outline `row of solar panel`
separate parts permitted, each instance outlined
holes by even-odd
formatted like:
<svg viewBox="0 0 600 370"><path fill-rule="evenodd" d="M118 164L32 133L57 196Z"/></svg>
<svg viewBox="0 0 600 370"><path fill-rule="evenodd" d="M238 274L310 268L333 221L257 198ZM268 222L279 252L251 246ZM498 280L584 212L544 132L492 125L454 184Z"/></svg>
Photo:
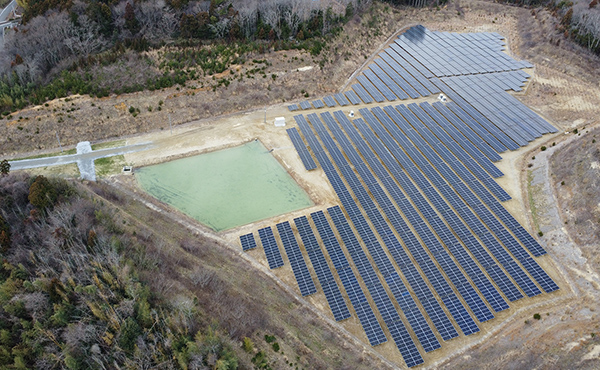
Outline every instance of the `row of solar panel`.
<svg viewBox="0 0 600 370"><path fill-rule="evenodd" d="M477 182L467 183L475 192L496 214L496 215L504 224L503 226L489 211L483 204L479 203L474 194L465 186L458 183L452 184L460 195L467 200L467 203L473 207L480 218L486 221L485 222L516 258L520 261L529 260L530 256L525 251L514 237L507 231L506 226L536 257L546 253L543 249L505 209L497 200L490 196L486 199L485 189ZM538 276L540 279L535 278L545 291L548 292L559 289L540 268L534 263L527 262L531 269L530 273L535 277ZM480 227L473 230L479 230L479 234L487 232L486 228ZM436 165L439 169L445 165L441 161ZM441 169L439 173L445 173ZM432 162L436 162L434 158ZM471 199L471 204L468 200Z"/></svg>
<svg viewBox="0 0 600 370"><path fill-rule="evenodd" d="M414 125L418 125L418 121L411 120L412 127L391 107L384 107L385 111L392 117L397 125L404 128L404 132L430 161L431 161L436 168L448 181L453 186L460 187L462 191L461 195L469 205L474 206L482 204L473 193L466 186L462 185L463 181L448 167L448 165L463 178L464 183L468 184L475 193L489 206L499 210L504 209L494 197L477 181L473 177L469 176L468 171L457 162L441 144L436 138L417 135L417 132L422 133L426 131L422 130L413 130ZM536 256L546 253L543 249L520 225L507 211L503 212L499 211L498 215L501 219L511 230L516 235L522 235L521 241L527 246L531 246L531 252ZM418 157L413 160L417 163L427 164L425 160ZM369 114L368 110L361 110L361 114L365 115ZM382 108L374 108L372 112L380 112ZM437 153L431 150L430 147L437 147ZM414 151L410 153L419 153Z"/></svg>
<svg viewBox="0 0 600 370"><path fill-rule="evenodd" d="M522 91L522 87L524 87L527 81L530 76L523 70L519 70L515 71L511 71L496 73L461 76L445 77L440 80L445 81L448 79L455 79L468 81L473 84L482 81L486 83L486 85L481 88L486 90L488 85L492 86L494 89L492 93L496 94L498 88L505 91L512 90L516 92Z"/></svg>
<svg viewBox="0 0 600 370"><path fill-rule="evenodd" d="M314 270L336 321L340 321L349 318L351 315L323 253L320 248L305 216L303 216L294 220ZM279 234L301 293L304 296L313 294L317 291L297 241L290 224L288 221L276 225ZM283 261L273 233L271 227L258 230L270 268L282 267L284 262L271 264L272 256L278 254L278 258ZM257 247L252 233L251 233L239 237L244 251ZM358 286L357 280L350 277L347 289L355 291ZM353 282L356 282L356 286L352 286Z"/></svg>
<svg viewBox="0 0 600 370"><path fill-rule="evenodd" d="M310 214L315 224L324 246L327 250L335 269L364 329L369 341L373 346L388 341L373 311L370 306L364 293L330 225L322 211ZM313 231L306 217L302 216L294 220L317 276L325 294L336 321L345 319L351 316L345 302ZM329 211L340 234L347 237L348 233L352 233L339 207L332 207ZM277 225L284 244L293 245L300 255L297 259L301 258L301 254L289 223L285 222ZM252 233L240 237L243 246L250 240L254 241ZM356 250L356 246L348 248L351 256L355 256ZM372 295L373 300L380 300L381 290L378 295ZM291 250L286 249L286 253L290 256ZM410 334L404 338L410 341ZM302 286L299 280L298 282L302 292Z"/></svg>
<svg viewBox="0 0 600 370"><path fill-rule="evenodd" d="M311 155L303 141L300 136L296 128L290 128L286 130L306 170L309 171L314 169L317 167Z"/></svg>
<svg viewBox="0 0 600 370"><path fill-rule="evenodd" d="M413 27L404 34L399 36L395 43L403 51L399 51L399 55L409 54L419 64L413 65L429 78L435 76L439 77L481 73L490 73L532 67L529 63L516 61L497 48L491 47L484 42L469 40L459 33L449 34L439 38L439 34L433 33L424 28ZM426 69L432 73L425 73Z"/></svg>
<svg viewBox="0 0 600 370"><path fill-rule="evenodd" d="M334 158L334 159L339 157L338 155L334 154L332 155ZM324 140L325 144L326 143L330 140ZM317 127L317 132L321 132L320 131ZM359 200L361 199L361 196L358 196ZM367 213L369 209L367 207ZM353 183L351 182L349 181L349 183ZM310 120L310 115L309 118ZM386 234L381 234L384 235ZM325 115L324 113L323 115ZM339 168L339 165L338 166Z"/></svg>
<svg viewBox="0 0 600 370"><path fill-rule="evenodd" d="M375 159L370 164L384 184L387 190L398 204L403 204L404 196L400 190L400 187L411 197L416 204L422 205L426 204L399 164L403 166L406 171L421 188L425 194L438 210L445 211L451 210L444 200L429 186L425 182L422 174L416 167L411 165L411 159L401 151L390 134L371 116L366 116L367 119L379 137L375 136L373 132L362 120L355 120L355 123L381 160L387 167L400 186L399 187L395 183ZM445 216L450 225L459 236L463 242L484 268L495 264L483 247L471 234L465 226L459 222L455 214L451 213ZM439 235L461 264L473 265L463 251L458 248L458 243L453 240L449 230L445 230L441 221L431 216L433 212L429 211L423 214L430 215L428 222L433 225ZM489 273L496 284L511 301L521 298L522 296L502 271L498 273ZM348 122L344 126L357 147L362 148L363 157L371 158L368 147ZM476 271L476 267L465 268L465 271ZM389 131L394 134L399 134L396 128ZM386 122L390 125L389 120L382 120Z"/></svg>
<svg viewBox="0 0 600 370"><path fill-rule="evenodd" d="M436 173L431 165L427 164L421 167L421 171L412 165L411 159L415 161L425 161L424 157L418 152L414 146L399 129L404 129L402 122L396 126L399 122L392 112L388 111L391 117L395 118L395 124L378 114L379 120L386 123L389 131L393 134L398 144L394 141L371 115L363 114L372 127L385 142L388 148L408 173L414 179L437 209L446 219L453 229L463 240L475 256L486 257L476 239L472 237L467 229L461 226L461 222L454 213L436 192L432 190L431 184L423 177L425 172L445 197L467 223L482 239L495 257L503 264L515 263L504 249L495 239L491 238L484 225L468 208L467 204L458 195L463 196L468 193L468 188L455 185L456 191L452 190L440 175ZM516 281L521 281L524 285L519 284L528 296L539 294L539 290L526 276L520 269L510 266L506 268ZM489 272L500 270L496 268L487 269L493 265L487 258L480 262ZM397 167L394 161L388 158L386 165L390 168L396 168L397 173L402 173L402 169ZM412 184L402 179L398 179L401 186L405 189L410 189ZM497 219L492 220L487 213L483 216L493 225L498 225ZM446 165L442 162L436 165L440 173L444 173L443 167ZM502 289L507 297L521 298L512 293ZM495 280L500 287L507 284L505 279ZM533 249L535 256L546 252ZM503 234L504 238L511 246L515 244ZM546 285L547 291L555 290L553 286ZM404 149L408 153L412 153L410 159L400 148ZM380 151L380 156L385 159L386 151ZM435 158L428 157L431 162L436 163ZM363 134L369 135L369 130L364 130ZM519 255L528 256L523 250ZM412 141L418 141L418 137L412 137ZM499 208L504 208L498 203Z"/></svg>
<svg viewBox="0 0 600 370"><path fill-rule="evenodd" d="M341 106L362 104L360 102L369 103L376 101L381 102L385 100L393 101L397 98L403 100L410 98L414 99L439 93L439 89L429 81L407 61L398 55L394 48L388 48L379 54L380 59L376 59L363 74L356 78L361 83L352 85L352 90L342 94L337 94L323 98L323 101L317 100L311 103L306 101L288 106L289 111L301 109L322 108L324 102L329 107L334 107L337 103Z"/></svg>
<svg viewBox="0 0 600 370"><path fill-rule="evenodd" d="M451 80L452 84L450 86L460 90L463 97L466 95L471 100L476 100L482 103L484 107L494 112L503 112L499 117L505 119L506 124L511 125L511 120L523 128L526 133L530 134L529 138L534 138L546 133L556 131L554 127L540 117L511 95L501 91L499 86L495 85L484 79L480 81L476 76L465 79L461 78ZM468 87L473 83L477 83L481 89L476 91ZM526 122L530 123L527 126Z"/></svg>
<svg viewBox="0 0 600 370"><path fill-rule="evenodd" d="M544 120L537 118L528 110L519 111L523 108L521 104L512 104L516 99L503 91L498 87L491 84L487 81L476 78L465 79L457 78L456 79L447 79L446 84L455 91L459 91L459 95L469 101L476 104L470 103L487 116L494 122L498 121L501 128L511 133L511 137L515 136L521 140L520 142L527 142L535 139L550 130ZM474 82L478 84L478 89L474 89L469 85Z"/></svg>
<svg viewBox="0 0 600 370"><path fill-rule="evenodd" d="M465 277L455 264L448 253L444 249L413 206L405 197L396 195L401 194L400 188L392 182L384 185L413 226L424 244L431 250L435 250L434 259L443 267L448 277L458 289L463 297L468 296L472 301L468 303L480 321L485 321L494 317L477 294L472 288ZM337 124L329 114L321 114L322 118L326 121L330 130L349 158L369 190L382 209L384 214L397 231L410 232L390 199L383 190ZM354 136L350 134L361 152L378 176L390 176L370 150L366 150L364 144L354 131ZM487 298L496 312L507 308L509 308L488 280L484 278L477 280L489 295ZM418 247L418 243L413 243L416 248L410 249L415 259L420 265L431 266L431 259L424 249ZM349 126L350 122L342 115L339 120ZM363 150L360 150L359 144L363 144ZM426 218L430 221L437 221L432 219ZM496 302L503 302L497 306Z"/></svg>
<svg viewBox="0 0 600 370"><path fill-rule="evenodd" d="M503 36L495 32L460 33L459 34L455 33L439 31L430 31L422 25L419 25L412 27L401 36L409 38L411 42L418 44L425 33L432 35L439 39L450 40L455 40L457 36L470 41L480 43L481 47L490 48L497 50L504 50L506 43Z"/></svg>
<svg viewBox="0 0 600 370"><path fill-rule="evenodd" d="M325 135L325 137L322 137L323 142L327 145L333 143L329 137L328 139ZM340 154L342 153L332 153L332 157L335 159L343 158L344 157ZM317 132L324 132L323 129L319 129L319 124L316 125ZM348 181L348 177L347 179L348 183L351 184L351 188L352 186L352 184L356 183L359 181L351 180L353 181ZM487 271L489 272L489 271L493 272L498 270L500 269L495 269L491 268ZM311 122L313 122L315 119L313 114L313 117L309 116L309 120L310 119L312 118ZM338 166L343 173L343 167L345 166L340 166L340 164L338 164ZM341 112L337 112L335 113L340 113L340 117L345 117ZM359 198L359 202L363 197L360 196L356 196ZM355 156L353 155L349 155L350 158L354 158ZM520 294L520 293L513 288L517 293L517 295ZM492 275L498 276L497 272ZM367 214L370 208L367 208L367 210L366 208ZM350 211L349 213L351 216L352 218L352 214ZM381 231L380 234L380 235L384 235ZM322 114L322 116L326 116L326 114ZM374 221L374 223L376 226L377 228L377 225ZM339 197L342 199L343 201L343 197ZM511 282L507 279L505 279L505 280ZM302 130L302 126L301 124L301 128ZM357 229L359 229L360 230L358 226ZM534 262L536 261L531 260ZM510 296L513 297L514 299L514 296ZM484 274L480 275L483 276L483 275ZM488 291L487 291L488 293L490 292ZM315 124L314 122L313 125ZM306 133L305 136L306 138ZM331 147L330 150L331 152ZM334 187L335 189L335 184Z"/></svg>
<svg viewBox="0 0 600 370"><path fill-rule="evenodd" d="M495 95L484 95L479 91L471 87L467 83L452 79L448 79L448 83L438 80L433 80L450 98L480 122L485 122L483 126L512 151L520 146L525 146L532 140L544 133L558 131L554 127L537 115L526 106L508 93L498 89ZM480 85L486 85L485 81L481 81Z"/></svg>
<svg viewBox="0 0 600 370"><path fill-rule="evenodd" d="M384 321L408 366L412 366L422 362L422 358L414 346L404 341L406 330L398 319L394 315L393 305L389 297L382 288L381 282L376 274L352 231L349 227L342 229L336 224L343 240L359 272L380 313L386 313ZM380 271L386 271L382 264L389 262L375 236L350 195L345 185L303 116L295 116L300 128L308 142L311 146L319 163L324 170L360 236L370 253L374 258ZM430 306L440 308L442 315L438 323L445 318L448 325L453 326L436 302ZM421 280L430 297L434 298L423 280ZM335 223L337 219L332 215ZM414 274L420 278L419 273ZM429 343L425 339L423 343ZM451 331L446 329L445 333Z"/></svg>

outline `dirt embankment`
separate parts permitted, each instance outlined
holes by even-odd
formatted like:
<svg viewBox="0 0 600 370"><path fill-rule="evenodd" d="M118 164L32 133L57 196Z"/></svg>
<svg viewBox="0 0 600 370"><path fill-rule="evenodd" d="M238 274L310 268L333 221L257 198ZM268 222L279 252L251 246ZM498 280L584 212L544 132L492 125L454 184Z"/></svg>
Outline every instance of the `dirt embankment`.
<svg viewBox="0 0 600 370"><path fill-rule="evenodd" d="M600 262L600 254L597 247L600 243L600 127L592 130L583 130L576 140L555 153L550 160L552 179L552 183L555 189L564 221L565 227L574 241L581 245L585 257L596 267Z"/></svg>

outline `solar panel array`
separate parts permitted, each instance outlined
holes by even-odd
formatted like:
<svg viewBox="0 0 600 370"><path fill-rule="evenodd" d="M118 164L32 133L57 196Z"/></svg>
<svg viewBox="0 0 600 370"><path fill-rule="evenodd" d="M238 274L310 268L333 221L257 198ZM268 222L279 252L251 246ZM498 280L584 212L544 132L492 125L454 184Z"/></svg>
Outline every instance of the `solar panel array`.
<svg viewBox="0 0 600 370"><path fill-rule="evenodd" d="M330 308L336 321L340 321L352 317L336 281L328 264L324 254L306 217L302 216L293 220L295 223L313 267Z"/></svg>
<svg viewBox="0 0 600 370"><path fill-rule="evenodd" d="M281 254L273 233L271 227L267 227L258 230L259 236L261 240L266 258L270 269L274 269L283 266L284 264Z"/></svg>
<svg viewBox="0 0 600 370"><path fill-rule="evenodd" d="M511 95L504 92L496 85L478 76L451 77L441 80L433 80L450 98L458 104L472 107L483 115L490 122L517 144L522 146L546 133L558 131L554 127L540 117Z"/></svg>
<svg viewBox="0 0 600 370"><path fill-rule="evenodd" d="M310 295L316 293L317 291L299 246L292 230L290 223L286 221L287 222L280 223L276 225L279 235L287 255L302 296Z"/></svg>
<svg viewBox="0 0 600 370"><path fill-rule="evenodd" d="M290 128L286 130L292 142L306 170L309 171L318 168L317 167L311 155L303 141L300 136L296 128Z"/></svg>
<svg viewBox="0 0 600 370"><path fill-rule="evenodd" d="M496 33L473 33L467 34L463 33L433 32L420 25L411 28L395 40L396 45L405 53L418 61L416 68L428 77L438 77L506 71L533 67L530 63L523 61L516 61L503 52L504 48L503 37Z"/></svg>
<svg viewBox="0 0 600 370"><path fill-rule="evenodd" d="M356 77L357 82L345 94L337 94L313 102L314 108L335 107L335 99L340 106L420 98L442 92L455 103L486 132L479 133L498 153L508 148L514 150L545 133L556 132L555 128L506 91L521 91L530 75L521 69L533 67L529 62L515 60L505 53L503 37L496 33L455 33L431 31L420 25L411 28L401 35L387 48L378 54L378 58ZM301 102L300 106L303 110L312 108L309 102ZM290 111L297 110L297 105L289 105Z"/></svg>
<svg viewBox="0 0 600 370"><path fill-rule="evenodd" d="M500 201L511 198L495 183L492 176L502 175L484 153L490 153L491 147L454 113L443 105L424 104L358 110L364 118L350 122L343 112L312 114L294 117L336 192L348 216L341 211L330 210L330 215L391 336L408 364L418 351L417 342L426 351L439 348L440 344L423 313L429 317L440 337L445 340L455 337L458 333L440 303L444 305L465 336L478 332L479 328L474 319L483 322L493 318L493 313L508 309L508 302L559 289L533 258L546 252L501 205ZM403 333L412 328L415 346L408 345ZM394 306L392 299L396 301L403 318L388 314ZM407 304L404 297L409 297L412 304ZM394 298L386 293L386 285ZM383 279L374 273L378 269ZM402 321L402 329L395 324ZM473 142L469 138L480 138ZM480 150L486 144L488 149Z"/></svg>
<svg viewBox="0 0 600 370"><path fill-rule="evenodd" d="M559 290L558 286L535 260L547 252L500 203L512 197L493 180L504 175L494 163L501 159L500 153L526 145L532 140L556 129L506 91L521 91L530 75L521 69L533 67L527 62L514 60L504 52L505 43L498 33L465 34L429 31L421 25L408 30L378 56L356 79L350 90L311 103L316 108L411 99L442 93L452 101L401 105L358 109L362 117L350 121L342 111L314 113L294 117L317 163L313 159L297 130L288 128L288 133L300 155L303 150L315 166L320 165L337 195L341 205L294 219L301 240L335 319L339 321L353 316L345 301L347 297L371 345L378 345L392 338L408 367L423 363L422 351L429 352L441 347L441 341L480 332L479 324L494 318L494 313L509 309L509 302ZM303 254L287 221L284 232L287 254ZM299 284L310 276L309 266L304 273L294 273ZM240 237L242 245L250 246L254 238L251 234ZM302 102L300 108L310 109L310 103Z"/></svg>
<svg viewBox="0 0 600 370"><path fill-rule="evenodd" d="M256 248L257 247L255 239L253 233L249 233L249 234L242 235L240 236L240 240L243 252L244 251L245 251Z"/></svg>

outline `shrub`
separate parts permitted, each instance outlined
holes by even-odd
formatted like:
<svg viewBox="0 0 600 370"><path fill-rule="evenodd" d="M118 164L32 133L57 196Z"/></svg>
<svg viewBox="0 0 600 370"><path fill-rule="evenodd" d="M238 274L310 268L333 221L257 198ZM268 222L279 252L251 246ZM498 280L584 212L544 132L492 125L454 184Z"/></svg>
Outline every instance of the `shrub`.
<svg viewBox="0 0 600 370"><path fill-rule="evenodd" d="M542 146L540 149L542 151L544 151L548 148L546 146Z"/></svg>
<svg viewBox="0 0 600 370"><path fill-rule="evenodd" d="M543 235L544 235L542 231L539 231L538 234L541 238Z"/></svg>
<svg viewBox="0 0 600 370"><path fill-rule="evenodd" d="M242 346L243 350L247 353L252 353L254 350L254 345L251 339L247 337L246 336L243 340Z"/></svg>
<svg viewBox="0 0 600 370"><path fill-rule="evenodd" d="M541 315L539 313L535 313L533 316L533 317L535 320L539 320L541 319Z"/></svg>
<svg viewBox="0 0 600 370"><path fill-rule="evenodd" d="M36 177L36 178L29 188L29 192L28 199L31 204L41 210L44 210L53 205L56 200L57 196L56 192L48 180L48 179L41 175Z"/></svg>
<svg viewBox="0 0 600 370"><path fill-rule="evenodd" d="M273 350L276 352L278 352L280 349L280 344L279 346L278 342L274 342L272 345Z"/></svg>
<svg viewBox="0 0 600 370"><path fill-rule="evenodd" d="M265 334L264 338L267 343L271 343L275 341L275 336Z"/></svg>

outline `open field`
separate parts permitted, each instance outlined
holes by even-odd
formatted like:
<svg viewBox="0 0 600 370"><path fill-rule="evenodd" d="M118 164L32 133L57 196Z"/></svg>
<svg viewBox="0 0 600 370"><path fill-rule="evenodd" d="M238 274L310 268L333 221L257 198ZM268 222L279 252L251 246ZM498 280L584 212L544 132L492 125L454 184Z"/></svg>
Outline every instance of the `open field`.
<svg viewBox="0 0 600 370"><path fill-rule="evenodd" d="M259 141L253 141L240 146L172 161L166 163L142 168L136 171L136 177L141 187L158 199L169 204L217 232L311 206L310 199Z"/></svg>
<svg viewBox="0 0 600 370"><path fill-rule="evenodd" d="M468 337L462 336L444 344L441 350L427 354L425 365L433 367L497 368L569 368L575 364L580 368L593 368L600 354L599 330L600 320L596 312L600 283L595 255L592 251L597 242L573 225L578 216L569 212L577 196L570 184L578 180L566 180L569 191L561 190L560 179L564 176L552 177L556 164L549 166L548 162L573 152L583 139L593 157L592 135L547 135L518 150L501 154L503 158L497 165L506 174L497 182L514 198L503 204L532 235L544 231L540 242L550 252L537 260L562 289L558 292L512 303L511 309L497 314L495 319L481 325L481 333ZM268 107L266 125L262 109L195 121L175 127L172 136L168 130L168 117L166 113L142 115L143 123L125 113L111 115L118 105L145 104L151 99L158 100L166 91L153 94L140 93L125 97L106 98L94 104L112 112L103 124L119 126L110 136L128 135L145 131L153 131L144 135L128 137L127 144L152 141L157 148L147 151L125 155L125 163L143 166L235 146L259 138L279 162L306 191L315 204L307 209L215 234L207 228L195 224L186 217L141 193L133 177L114 176L107 181L136 199L203 235L217 241L217 247L240 251L238 237L243 234L337 204L337 199L322 171L305 171L283 128L274 127L271 122L275 116L285 116L290 123L292 116L282 102ZM433 30L474 32L479 31L498 32L508 37L510 52L517 59L526 58L536 65L533 78L524 92L515 96L563 131L596 127L600 104L599 76L593 72L600 62L595 58L583 55L571 63L571 54L551 43L544 20L549 16L542 11L533 15L527 10L482 2L452 2L440 11L408 10L401 15L393 11L384 22L384 34L365 46L365 55L374 53L394 29L420 23ZM355 58L346 63L327 65L323 71L315 71L311 78L326 78L327 83L300 79L297 86L318 86L310 99L336 91L333 87L342 87L349 76L345 71L358 68L365 59ZM295 280L289 267L269 272L263 252L258 249L240 257L272 279L264 279L264 285L282 286L283 294L297 294ZM180 123L215 114L210 108L199 114L196 108L201 95L176 95L173 90L164 104L172 108L174 123ZM31 125L25 133L15 128L18 122L7 124L6 128L15 142L7 147L6 153L14 153L18 144L31 150L37 145L49 148L53 135L46 141L33 139ZM369 356L383 356L397 365L403 361L392 342L372 348L365 346ZM331 319L323 294L301 299L299 305L305 309L317 308L322 318ZM340 324L332 324L334 328L368 343L357 320L353 319ZM98 139L106 137L104 131L84 125L69 138L74 145L77 135L93 135ZM341 347L336 339L316 340L314 345L324 345L324 350ZM91 99L80 96L73 101L83 108L90 104ZM223 109L219 113L249 108L252 104L236 108L234 104L231 110ZM232 96L240 96L245 93L234 88ZM41 107L36 107L50 119L52 115ZM224 95L218 92L210 98L220 100ZM365 36L356 24L352 25L361 37ZM542 153L539 149L543 144L550 149ZM354 106L343 111L356 110L363 106ZM314 112L334 111L338 109L321 109ZM533 318L534 312L542 315L539 320ZM273 89L268 97L275 101ZM599 175L591 173L590 182ZM67 103L52 102L59 107ZM332 74L335 65L341 69Z"/></svg>

